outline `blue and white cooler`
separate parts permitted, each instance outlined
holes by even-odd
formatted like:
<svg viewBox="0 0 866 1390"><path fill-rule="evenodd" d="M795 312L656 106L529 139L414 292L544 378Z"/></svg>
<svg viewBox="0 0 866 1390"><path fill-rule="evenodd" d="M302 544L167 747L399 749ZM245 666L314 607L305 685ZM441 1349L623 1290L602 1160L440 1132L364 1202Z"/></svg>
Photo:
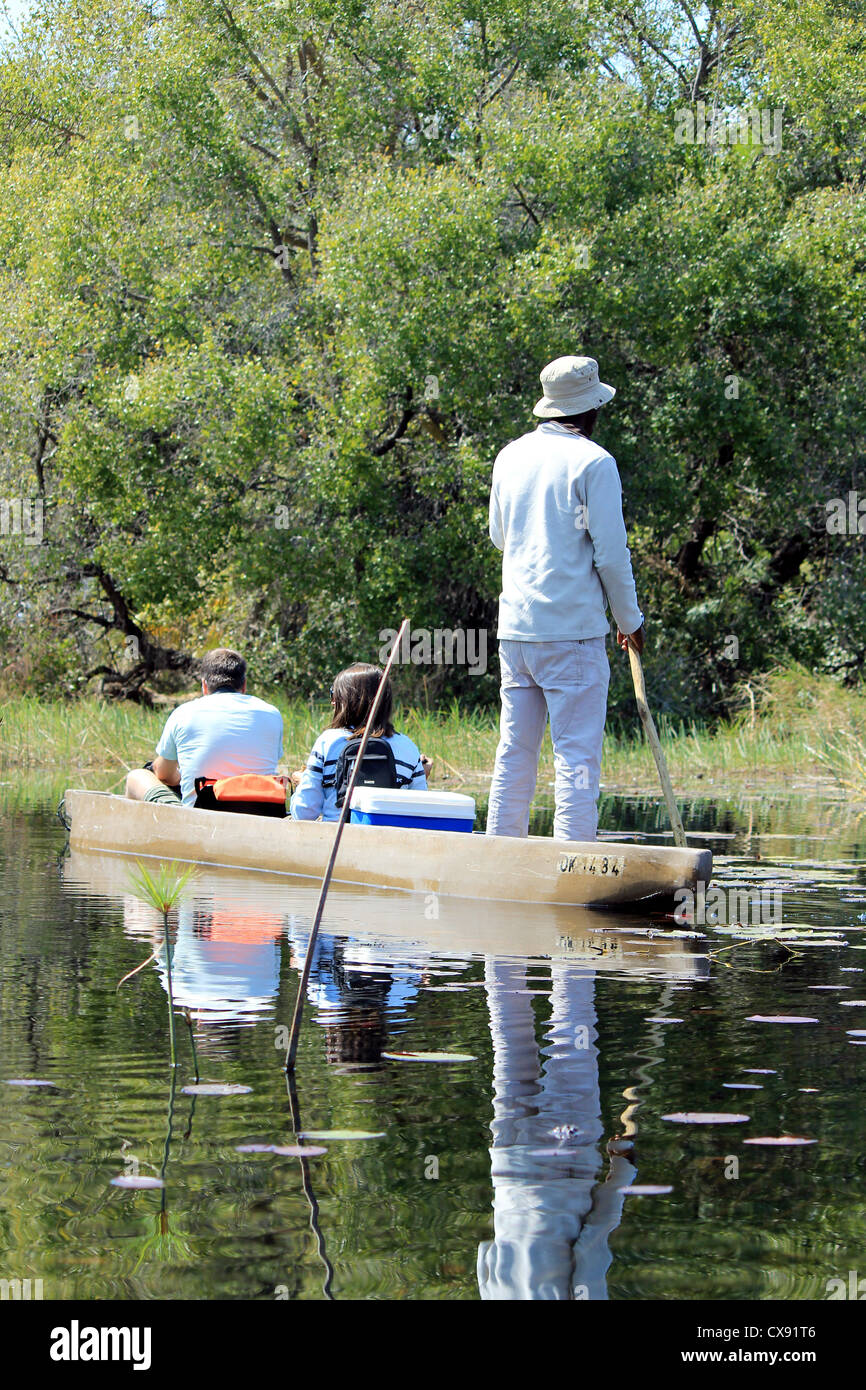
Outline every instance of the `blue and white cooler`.
<svg viewBox="0 0 866 1390"><path fill-rule="evenodd" d="M473 832L476 801L470 796L458 793L431 791L393 790L374 787L355 788L351 801L350 822L354 824L419 828L446 831Z"/></svg>

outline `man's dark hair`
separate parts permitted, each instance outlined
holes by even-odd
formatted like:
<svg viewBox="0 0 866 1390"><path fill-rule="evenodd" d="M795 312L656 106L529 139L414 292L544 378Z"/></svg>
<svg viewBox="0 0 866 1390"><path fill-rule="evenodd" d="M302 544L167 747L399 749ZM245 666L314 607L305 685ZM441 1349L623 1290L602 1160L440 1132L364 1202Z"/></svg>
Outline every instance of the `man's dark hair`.
<svg viewBox="0 0 866 1390"><path fill-rule="evenodd" d="M222 690L241 691L245 682L247 669L245 660L238 652L227 648L216 648L206 653L201 660L201 677L207 684L210 694Z"/></svg>
<svg viewBox="0 0 866 1390"><path fill-rule="evenodd" d="M591 437L598 417L598 409L593 409L582 413L574 415L557 417L555 422L569 427L588 438Z"/></svg>

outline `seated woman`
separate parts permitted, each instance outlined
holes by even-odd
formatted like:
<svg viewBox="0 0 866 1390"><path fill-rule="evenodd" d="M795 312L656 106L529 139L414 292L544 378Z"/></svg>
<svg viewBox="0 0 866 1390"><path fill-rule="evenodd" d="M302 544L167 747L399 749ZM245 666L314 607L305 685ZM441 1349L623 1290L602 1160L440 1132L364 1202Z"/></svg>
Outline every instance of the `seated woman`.
<svg viewBox="0 0 866 1390"><path fill-rule="evenodd" d="M291 801L290 814L296 820L338 820L351 766L352 743L359 743L364 733L382 673L376 666L358 662L336 675L330 694L334 711L331 723L314 744ZM372 767L378 761L385 775L378 785L427 790L427 782L422 757L414 742L405 735L395 732L392 720L393 697L390 679L386 684L368 747Z"/></svg>

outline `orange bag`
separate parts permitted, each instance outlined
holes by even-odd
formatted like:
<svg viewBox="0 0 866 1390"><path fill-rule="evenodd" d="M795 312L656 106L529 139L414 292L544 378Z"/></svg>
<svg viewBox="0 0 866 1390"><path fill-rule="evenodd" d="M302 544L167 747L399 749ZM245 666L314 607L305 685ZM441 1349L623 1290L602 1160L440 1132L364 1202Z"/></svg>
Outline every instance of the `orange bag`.
<svg viewBox="0 0 866 1390"><path fill-rule="evenodd" d="M243 774L224 778L211 778L199 777L195 779L196 798L194 804L196 809L236 812L284 817L287 813L286 794L289 778L281 774Z"/></svg>
<svg viewBox="0 0 866 1390"><path fill-rule="evenodd" d="M287 779L274 775L252 774L243 774L215 780L205 779L205 785L213 785L213 794L217 801L232 801L285 803Z"/></svg>

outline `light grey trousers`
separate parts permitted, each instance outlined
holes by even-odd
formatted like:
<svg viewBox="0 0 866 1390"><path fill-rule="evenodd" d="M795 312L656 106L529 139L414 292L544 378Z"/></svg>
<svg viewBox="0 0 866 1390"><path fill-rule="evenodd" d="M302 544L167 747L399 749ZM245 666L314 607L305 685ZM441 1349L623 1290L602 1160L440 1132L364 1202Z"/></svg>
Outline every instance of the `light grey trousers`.
<svg viewBox="0 0 866 1390"><path fill-rule="evenodd" d="M597 832L597 810L603 738L610 671L603 636L578 641L544 642L501 641L499 647L501 674L501 709L500 732L488 808L487 835L522 837L528 834L529 812L536 785L539 754L549 713L555 765L555 839L593 842Z"/></svg>

